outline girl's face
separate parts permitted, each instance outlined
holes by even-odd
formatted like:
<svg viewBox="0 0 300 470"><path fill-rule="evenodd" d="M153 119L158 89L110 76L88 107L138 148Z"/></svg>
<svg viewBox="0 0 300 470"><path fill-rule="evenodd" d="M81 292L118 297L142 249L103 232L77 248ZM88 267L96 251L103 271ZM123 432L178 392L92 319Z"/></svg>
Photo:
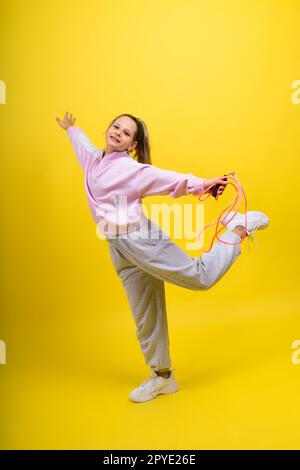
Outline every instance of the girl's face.
<svg viewBox="0 0 300 470"><path fill-rule="evenodd" d="M136 123L132 119L127 116L121 116L115 120L111 126L106 133L106 140L107 144L105 150L104 148L106 154L119 151L126 151L131 152L136 146L138 141L133 141L134 135L137 129Z"/></svg>

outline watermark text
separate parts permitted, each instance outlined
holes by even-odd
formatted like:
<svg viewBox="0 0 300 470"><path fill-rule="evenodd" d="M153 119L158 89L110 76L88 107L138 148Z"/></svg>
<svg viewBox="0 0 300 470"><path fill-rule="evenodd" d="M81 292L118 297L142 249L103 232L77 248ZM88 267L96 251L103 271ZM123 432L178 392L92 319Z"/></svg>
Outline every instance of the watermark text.
<svg viewBox="0 0 300 470"><path fill-rule="evenodd" d="M6 85L4 81L0 80L0 104L6 104Z"/></svg>

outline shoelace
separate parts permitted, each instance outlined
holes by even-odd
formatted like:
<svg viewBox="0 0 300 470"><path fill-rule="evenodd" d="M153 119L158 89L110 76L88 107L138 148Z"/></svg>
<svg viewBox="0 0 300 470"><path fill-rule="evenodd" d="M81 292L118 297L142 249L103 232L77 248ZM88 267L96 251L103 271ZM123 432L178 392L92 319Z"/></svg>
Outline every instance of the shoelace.
<svg viewBox="0 0 300 470"><path fill-rule="evenodd" d="M160 376L155 373L157 372L155 372L145 380L140 386L144 388L145 390L145 386L150 382L153 381L154 387L156 391L156 387L155 382ZM173 371L177 370L175 369L170 369L171 373L169 377L170 378Z"/></svg>
<svg viewBox="0 0 300 470"><path fill-rule="evenodd" d="M233 245L241 244L245 238L248 238L248 253L250 250L250 243L254 241L256 245L256 248L258 248L258 244L256 239L253 234L257 227L257 224L250 232L247 228L247 199L244 190L241 185L235 172L234 171L226 175L228 184L229 185L233 186L236 192L232 200L229 204L225 209L221 211L217 221L206 225L200 231L198 235L198 240L199 240L201 233L207 228L212 225L216 225L215 232L212 238L210 246L208 250L204 250L203 248L200 248L201 251L208 253L212 248L214 239L217 238L218 241L224 244ZM219 238L218 234L224 230L230 221L234 218L238 211L241 204L242 197L244 197L245 213L245 223L244 228L246 229L247 235L243 236L240 241L235 243L227 242ZM203 202L207 200L211 195L211 190L216 185L211 185L202 195L198 197L199 201ZM227 220L228 216L231 211L235 211L234 215ZM202 199L203 194L205 194L208 193L207 197L204 199ZM226 219L226 222L222 226L221 221L221 220ZM234 180L235 184L228 180ZM220 223L221 228L217 229ZM218 200L218 194L215 199ZM234 207L237 203L237 206L234 210Z"/></svg>
<svg viewBox="0 0 300 470"><path fill-rule="evenodd" d="M251 242L255 242L255 245L257 250L259 249L259 245L254 235L255 230L256 231L258 224L256 224L254 228L250 231L248 231L248 237L247 235L248 241L247 245L248 249L248 253L250 250L250 244Z"/></svg>
<svg viewBox="0 0 300 470"><path fill-rule="evenodd" d="M154 381L152 380L156 379L157 375L154 373L144 381L141 385L141 387L145 387L145 385L151 381Z"/></svg>
<svg viewBox="0 0 300 470"><path fill-rule="evenodd" d="M153 387L156 392L156 388L155 381L156 377L157 377L155 373L153 374L144 381L140 386L142 389L146 390L146 386L149 382L153 382Z"/></svg>

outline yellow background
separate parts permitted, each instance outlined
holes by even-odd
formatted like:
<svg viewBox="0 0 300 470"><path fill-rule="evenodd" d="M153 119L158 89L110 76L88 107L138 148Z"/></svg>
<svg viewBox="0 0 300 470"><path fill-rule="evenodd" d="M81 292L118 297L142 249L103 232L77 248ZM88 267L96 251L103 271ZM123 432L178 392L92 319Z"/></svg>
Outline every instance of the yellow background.
<svg viewBox="0 0 300 470"><path fill-rule="evenodd" d="M1 143L1 312L0 337L7 345L7 365L0 365L1 393L1 449L168 449L299 448L299 389L300 365L293 364L291 343L300 337L298 274L299 270L298 215L300 132L300 105L292 103L292 82L300 78L299 49L300 4L295 1L155 1L119 0L49 2L4 0L0 11L0 79L6 83L6 104L0 106ZM111 119L124 112L143 118L149 129L153 165L208 179L235 170L246 192L249 210L262 210L271 218L270 228L256 235L260 247L242 245L243 252L229 272L209 291L197 292L166 284L171 353L180 392L141 404L130 402L127 395L151 373L143 358L125 292L112 266L106 241L98 239L84 190L82 172L66 133L58 126L54 117L62 117L66 110L73 113L89 138L102 149L105 145L104 132ZM217 202L211 197L205 204L205 223L213 222L234 193L229 188ZM167 195L143 200L146 207L152 202L197 203L191 195L175 200ZM212 232L207 231L205 241L208 246Z"/></svg>

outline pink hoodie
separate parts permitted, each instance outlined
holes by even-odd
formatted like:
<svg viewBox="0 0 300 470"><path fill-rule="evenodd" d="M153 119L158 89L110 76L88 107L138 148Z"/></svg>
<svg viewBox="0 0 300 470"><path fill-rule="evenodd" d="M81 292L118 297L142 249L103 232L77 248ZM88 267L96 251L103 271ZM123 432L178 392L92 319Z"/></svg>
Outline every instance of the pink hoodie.
<svg viewBox="0 0 300 470"><path fill-rule="evenodd" d="M95 147L79 127L70 126L67 131L68 136L74 148L77 157L84 172L86 190L89 204L93 217L99 228L104 235L127 233L138 228L146 218L142 208L141 199L146 196L155 195L169 195L174 198L189 194L198 196L204 193L204 179L196 177L190 173L184 174L159 168L149 164L142 164L133 159L127 151L118 151L103 155L103 151Z"/></svg>

